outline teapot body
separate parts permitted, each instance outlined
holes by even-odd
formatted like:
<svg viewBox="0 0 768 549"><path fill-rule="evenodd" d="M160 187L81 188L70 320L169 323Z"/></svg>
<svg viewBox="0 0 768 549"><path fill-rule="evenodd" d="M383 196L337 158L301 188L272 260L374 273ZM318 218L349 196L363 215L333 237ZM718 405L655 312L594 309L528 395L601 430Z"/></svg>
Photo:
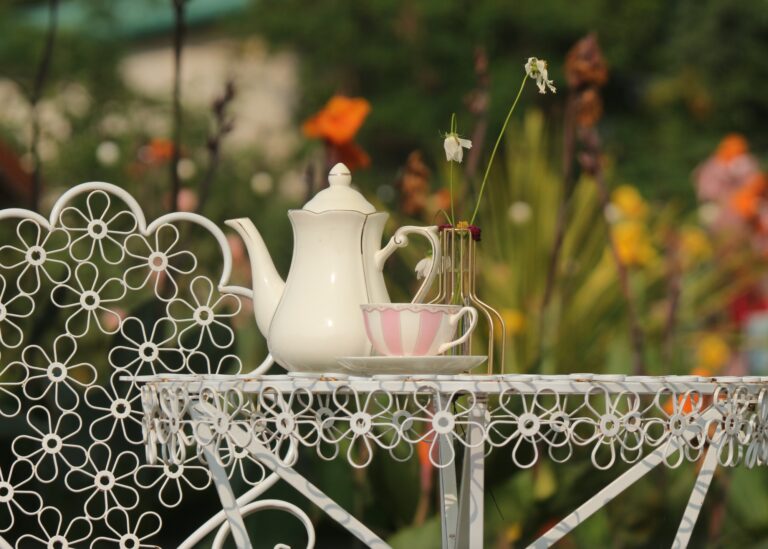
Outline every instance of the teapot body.
<svg viewBox="0 0 768 549"><path fill-rule="evenodd" d="M350 356L364 357L371 354L372 346L365 332L360 305L372 303L388 303L389 299L383 275L383 264L395 250L408 245L408 234L419 234L429 240L435 261L413 301L421 301L432 284L439 261L440 251L436 227L401 226L384 247L380 247L388 214L379 212L356 190L351 187L351 176L346 166L337 163L328 175L329 186L318 193L299 210L292 210L288 213L293 232L293 252L288 278L284 281L277 272L264 242L252 221L248 218L228 219L227 224L238 232L245 242L251 263L252 289L239 288L238 293L252 297L256 322L260 331L266 338L270 355L256 370L262 372L275 361L290 371L332 372L337 370L338 358Z"/></svg>
<svg viewBox="0 0 768 549"><path fill-rule="evenodd" d="M289 216L293 230L293 251L291 265L281 300L278 304L267 335L268 348L274 359L289 371L304 371L327 372L336 370L339 356L369 356L372 350L361 319L360 305L379 300L386 302L388 298L382 272L377 266L374 257L380 246L384 225L388 216L384 213L366 214L354 211L340 210L317 213L305 210L291 210Z"/></svg>

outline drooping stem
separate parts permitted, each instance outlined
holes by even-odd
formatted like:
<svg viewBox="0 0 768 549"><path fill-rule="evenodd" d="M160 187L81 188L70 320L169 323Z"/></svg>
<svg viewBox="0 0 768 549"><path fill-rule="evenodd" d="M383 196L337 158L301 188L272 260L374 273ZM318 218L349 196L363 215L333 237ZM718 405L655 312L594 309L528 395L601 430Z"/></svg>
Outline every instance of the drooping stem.
<svg viewBox="0 0 768 549"><path fill-rule="evenodd" d="M479 210L480 205L486 183L495 157L512 115L521 96L523 90L529 75L524 75L524 76L517 94L508 112L491 153L480 188L473 213L469 223L473 224Z"/></svg>
<svg viewBox="0 0 768 549"><path fill-rule="evenodd" d="M178 172L178 166L180 158L182 123L181 92L181 64L183 44L185 32L185 0L172 0L174 11L174 28L173 41L174 59L172 105L173 137L173 147L170 165L171 197L170 210L178 211L178 197L180 189L180 180Z"/></svg>
<svg viewBox="0 0 768 549"><path fill-rule="evenodd" d="M41 164L39 154L39 142L41 130L38 115L37 105L42 95L43 89L49 74L55 43L58 25L58 0L49 0L48 7L48 25L45 44L36 72L34 81L30 96L31 117L32 127L29 151L32 162L32 180L31 209L38 211L42 187Z"/></svg>

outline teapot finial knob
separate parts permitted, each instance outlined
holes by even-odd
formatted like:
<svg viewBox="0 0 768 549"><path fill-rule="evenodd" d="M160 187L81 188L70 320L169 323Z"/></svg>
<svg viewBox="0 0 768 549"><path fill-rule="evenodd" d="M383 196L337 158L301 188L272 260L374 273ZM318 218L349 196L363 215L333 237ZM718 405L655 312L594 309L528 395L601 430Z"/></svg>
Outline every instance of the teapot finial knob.
<svg viewBox="0 0 768 549"><path fill-rule="evenodd" d="M328 180L330 185L333 186L339 185L347 187L351 185L351 174L349 169L344 163L338 163L330 170Z"/></svg>

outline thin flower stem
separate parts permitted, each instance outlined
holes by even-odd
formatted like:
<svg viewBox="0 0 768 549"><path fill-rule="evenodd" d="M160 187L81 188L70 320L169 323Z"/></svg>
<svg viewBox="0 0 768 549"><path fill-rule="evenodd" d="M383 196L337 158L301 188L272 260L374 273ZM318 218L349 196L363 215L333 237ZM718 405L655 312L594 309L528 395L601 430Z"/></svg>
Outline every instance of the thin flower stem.
<svg viewBox="0 0 768 549"><path fill-rule="evenodd" d="M450 224L455 225L454 199L453 190L453 167L454 162L450 160L449 165L449 180L450 202L451 215L450 216ZM456 133L457 130L456 125L456 114L452 113L451 119L450 130L451 133Z"/></svg>
<svg viewBox="0 0 768 549"><path fill-rule="evenodd" d="M476 204L470 221L470 225L474 224L474 221L477 215L487 180L496 154L513 112L520 98L528 78L529 78L527 74L524 76L517 94L513 103L509 110L503 125L500 131L488 162L480 188Z"/></svg>

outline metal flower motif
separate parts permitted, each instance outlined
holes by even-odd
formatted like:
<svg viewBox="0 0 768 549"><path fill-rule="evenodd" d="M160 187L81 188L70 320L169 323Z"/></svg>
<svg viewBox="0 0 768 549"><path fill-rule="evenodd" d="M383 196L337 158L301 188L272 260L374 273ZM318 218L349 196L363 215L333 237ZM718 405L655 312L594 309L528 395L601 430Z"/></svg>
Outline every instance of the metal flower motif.
<svg viewBox="0 0 768 549"><path fill-rule="evenodd" d="M454 442L459 442L466 447L479 447L485 442L485 437L480 437L474 443L462 435L474 429L484 432L483 425L475 416L478 404L476 394L458 390L449 395L441 393L435 388L425 385L420 390L420 394L414 396L414 403L419 412L411 418L413 428L401 431L403 439L413 444L424 442L429 444L428 456L433 466L443 468L455 462ZM441 454L441 448L445 450L445 455ZM441 440L449 443L441 445Z"/></svg>
<svg viewBox="0 0 768 549"><path fill-rule="evenodd" d="M194 424L194 436L200 447L200 453L204 449L211 450L223 466L229 466L234 456L233 449L239 445L235 440L233 430L239 427L247 431L247 420L239 418L246 404L242 392L236 389L231 389L221 392L204 387L200 392L199 401L208 405L211 409L209 417ZM226 462L223 458L228 458Z"/></svg>
<svg viewBox="0 0 768 549"><path fill-rule="evenodd" d="M187 458L187 448L192 445L192 438L185 430L187 423L184 419L189 403L189 397L182 387L161 388L157 395L160 411L154 419L154 424L149 432L153 433L163 452L162 458L164 462L173 463L183 463Z"/></svg>
<svg viewBox="0 0 768 549"><path fill-rule="evenodd" d="M257 406L250 416L250 432L259 442L270 447L275 455L281 458L289 454L290 445L300 442L306 446L310 446L317 439L315 435L318 426L316 417L312 409L313 395L305 389L300 389L293 391L287 396L272 387L266 387L259 393Z"/></svg>
<svg viewBox="0 0 768 549"><path fill-rule="evenodd" d="M487 437L489 445L496 447L512 445L512 460L519 468L529 468L539 460L539 445L544 444L549 447L550 455L554 455L554 450L561 447L565 449L566 456L570 456L573 451L569 434L570 418L564 407L566 397L550 392L536 393L532 395L521 394L513 389L504 389L499 396L498 407L491 416L492 419L487 426Z"/></svg>
<svg viewBox="0 0 768 549"><path fill-rule="evenodd" d="M127 342L123 345L116 345L109 351L109 362L116 370L129 371L132 375L153 374L181 371L185 364L185 358L183 352L172 344L176 335L176 325L171 319L163 318L156 321L149 334L142 321L135 317L129 317L123 320L120 330L122 336Z"/></svg>
<svg viewBox="0 0 768 549"><path fill-rule="evenodd" d="M210 279L203 276L198 276L193 279L190 285L191 301L186 301L182 299L174 299L168 305L168 316L174 320L186 326L179 334L178 340L183 349L190 351L198 349L203 342L205 335L218 349L224 349L232 345L234 341L234 334L233 329L219 319L224 318L232 318L239 313L241 306L240 300L232 294L223 294L214 300L214 286Z"/></svg>
<svg viewBox="0 0 768 549"><path fill-rule="evenodd" d="M79 493L91 492L85 502L84 509L87 517L93 520L102 519L112 507L119 507L129 510L133 509L138 505L139 495L136 489L132 485L133 474L138 466L138 458L132 451L124 451L113 458L112 449L103 442L96 442L88 449L88 459L85 466L70 470L65 477L65 484L72 492Z"/></svg>
<svg viewBox="0 0 768 549"><path fill-rule="evenodd" d="M755 411L750 417L751 430L752 436L746 450L745 459L745 464L750 468L756 465L762 465L768 463L768 390L761 388L755 404Z"/></svg>
<svg viewBox="0 0 768 549"><path fill-rule="evenodd" d="M145 543L159 532L162 526L161 517L156 513L149 511L142 513L135 521L133 525L131 518L125 510L118 508L113 508L105 515L105 522L112 535L96 537L90 545L91 549L98 549L106 545L112 547L116 546L122 549L138 549L143 548L152 549L158 546L154 543Z"/></svg>
<svg viewBox="0 0 768 549"><path fill-rule="evenodd" d="M264 465L259 461L245 448L235 445L231 447L225 447L222 452L221 461L225 463L230 462L227 472L227 475L230 480L234 478L236 473L240 479L248 485L255 486L263 482L267 475Z"/></svg>
<svg viewBox="0 0 768 549"><path fill-rule="evenodd" d="M572 436L575 443L581 445L594 444L591 457L594 466L602 470L608 469L616 462L617 450L626 462L633 462L640 458L645 435L642 422L643 415L640 410L640 400L637 394L626 392L612 394L604 387L598 386L593 388L584 395L585 410L589 412L590 416L574 418L572 422L573 427ZM603 449L607 450L607 462L602 459Z"/></svg>
<svg viewBox="0 0 768 549"><path fill-rule="evenodd" d="M123 299L126 293L126 289L121 279L115 278L108 279L99 285L99 275L98 268L91 263L80 263L75 269L75 286L64 283L55 287L51 294L51 298L55 305L63 309L74 309L67 320L65 326L68 333L76 337L81 337L88 332L92 323L96 324L104 334L113 334L118 331L122 321L120 314L106 307L105 304L114 303ZM105 322L104 316L112 316L112 322Z"/></svg>
<svg viewBox="0 0 768 549"><path fill-rule="evenodd" d="M79 445L73 443L71 439L79 433L82 425L82 420L80 416L71 412L64 412L54 422L49 411L46 407L37 405L31 408L27 413L27 423L34 434L30 435L23 434L16 437L12 444L12 451L17 458L27 459L33 466L35 476L40 482L49 483L55 480L59 475L60 470L59 461L66 468L82 467L85 463L87 458L85 450ZM70 454L80 454L80 458L75 462L64 454L65 449ZM46 470L51 472L50 476L45 474Z"/></svg>
<svg viewBox="0 0 768 549"><path fill-rule="evenodd" d="M34 302L28 295L21 293L11 296L6 295L7 286L6 281L4 276L0 275L0 344L7 348L15 348L21 345L24 336L22 330L17 323L17 319L26 318L30 316L34 310Z"/></svg>
<svg viewBox="0 0 768 549"><path fill-rule="evenodd" d="M27 367L23 364L17 362L8 364L0 372L0 416L8 418L14 417L20 412L22 404L18 396L8 388L21 386L25 386L29 373ZM18 375L14 378L11 377L14 373Z"/></svg>
<svg viewBox="0 0 768 549"><path fill-rule="evenodd" d="M78 546L92 535L92 524L86 517L79 517L69 520L65 529L61 512L54 507L49 506L42 509L38 515L38 523L43 535L25 534L19 537L16 545L17 549L22 549L38 543L45 548L60 548L65 549Z"/></svg>
<svg viewBox="0 0 768 549"><path fill-rule="evenodd" d="M715 436L722 436L718 457L719 463L724 466L734 466L739 464L744 456L744 447L751 440L753 424L748 420L747 414L752 404L747 387L743 386L725 385L717 388L713 396L713 406L719 413L718 417L710 420L706 423L705 431L710 434L713 440Z"/></svg>
<svg viewBox="0 0 768 549"><path fill-rule="evenodd" d="M59 335L54 342L52 356L36 344L26 347L22 353L22 362L13 363L12 366L23 367L29 371L29 377L23 387L24 395L33 400L39 400L45 397L49 392L53 391L56 404L61 410L70 411L75 409L79 403L79 390L85 389L94 384L97 378L97 372L93 365L85 363L72 363L77 347L76 340L68 335Z"/></svg>
<svg viewBox="0 0 768 549"><path fill-rule="evenodd" d="M354 468L361 468L369 465L373 457L372 440L379 447L389 450L399 443L399 437L389 437L392 433L392 424L390 420L390 412L393 402L392 394L385 391L374 391L367 393L362 398L358 391L345 387L341 387L332 393L335 410L334 416L325 419L323 423L333 422L333 430L321 424L319 434L324 440L333 444L339 444L343 438L350 441L347 450L347 460Z"/></svg>
<svg viewBox="0 0 768 549"><path fill-rule="evenodd" d="M14 526L16 513L20 512L27 515L37 514L43 505L42 499L38 493L25 487L33 478L33 466L28 460L19 459L12 463L6 473L0 468L0 534L8 531Z"/></svg>
<svg viewBox="0 0 768 549"><path fill-rule="evenodd" d="M139 264L130 267L125 271L123 279L128 287L133 290L138 290L144 287L150 279L154 277L154 295L165 302L176 297L178 293L178 285L175 278L180 275L187 275L193 272L197 266L197 259L190 251L176 249L180 239L178 230L174 225L164 224L157 229L154 235L153 243L143 236L135 233L127 237L125 243L126 253L131 257L140 260ZM171 290L170 294L165 294L163 286L166 281L170 284Z"/></svg>
<svg viewBox="0 0 768 549"><path fill-rule="evenodd" d="M647 442L653 446L664 444L664 460L666 465L672 468L676 468L686 460L693 462L700 457L704 449L706 441L706 435L703 429L701 418L701 413L704 406L704 398L702 394L696 391L688 391L679 394L663 389L658 391L654 398L655 408L661 411L662 418L650 418L646 420L644 431Z"/></svg>
<svg viewBox="0 0 768 549"><path fill-rule="evenodd" d="M178 506L182 501L186 487L196 491L202 491L210 485L211 477L208 468L200 464L196 455L192 455L182 463L165 463L157 465L141 465L136 471L135 475L136 485L148 490L153 489L158 495L159 500L165 507L172 508Z"/></svg>
<svg viewBox="0 0 768 549"><path fill-rule="evenodd" d="M69 232L79 234L72 242L69 248L71 257L79 262L90 261L97 247L103 260L112 265L117 265L123 261L125 253L122 241L128 235L134 232L137 226L137 221L131 212L127 210L121 210L108 217L111 204L111 197L105 192L100 190L89 193L86 202L87 215L77 208L70 206L63 209L60 218L61 225Z"/></svg>
<svg viewBox="0 0 768 549"><path fill-rule="evenodd" d="M191 374L206 375L239 375L242 371L242 360L236 355L232 354L228 354L220 358L215 367L212 367L211 360L209 356L199 351L195 351L186 356L186 368Z"/></svg>
<svg viewBox="0 0 768 549"><path fill-rule="evenodd" d="M43 228L35 221L28 219L23 219L17 226L16 232L20 242L19 246L7 244L0 248L0 267L7 269L21 268L16 277L16 282L19 292L31 295L37 293L41 285L41 271L49 281L56 284L66 281L70 275L70 267L65 261L52 257L67 249L69 242L69 234L60 229L54 229L43 234ZM58 235L63 239L63 243L56 243Z"/></svg>
<svg viewBox="0 0 768 549"><path fill-rule="evenodd" d="M134 382L122 381L118 378L122 375L118 370L110 378L109 389L100 385L91 386L86 392L85 398L88 405L94 410L101 412L97 418L91 421L89 429L90 436L96 441L105 441L111 439L119 426L123 436L128 441L135 444L141 444L143 440L142 433L142 414L137 404L142 394L137 390Z"/></svg>

